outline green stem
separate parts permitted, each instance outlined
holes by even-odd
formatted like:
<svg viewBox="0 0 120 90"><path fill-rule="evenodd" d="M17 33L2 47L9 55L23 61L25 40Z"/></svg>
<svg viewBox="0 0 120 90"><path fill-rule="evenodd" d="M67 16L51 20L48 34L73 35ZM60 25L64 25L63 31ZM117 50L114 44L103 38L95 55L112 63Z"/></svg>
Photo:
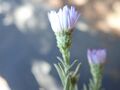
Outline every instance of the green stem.
<svg viewBox="0 0 120 90"><path fill-rule="evenodd" d="M92 90L100 90L101 86L101 78L99 78L95 81L94 82L95 86L94 84L94 89Z"/></svg>
<svg viewBox="0 0 120 90"><path fill-rule="evenodd" d="M70 50L72 37L71 36L72 33L70 32L62 32L60 33L55 33L57 41L57 45L62 55L63 61L65 65L64 65L63 69L65 73L65 79L63 81L65 85L63 85L64 90L75 90L75 84L72 83L72 79L71 75L72 71L69 69L71 64L70 63Z"/></svg>
<svg viewBox="0 0 120 90"><path fill-rule="evenodd" d="M70 65L70 53L69 48L65 48L67 49L64 49L61 51L63 59L66 65L66 67L65 67L67 70Z"/></svg>
<svg viewBox="0 0 120 90"><path fill-rule="evenodd" d="M92 86L94 86L93 89L94 90L101 90L102 82L102 81L103 67L100 65L92 65L91 69L92 69L91 73L93 77L93 79L94 85Z"/></svg>
<svg viewBox="0 0 120 90"><path fill-rule="evenodd" d="M67 49L62 49L61 52L65 65L64 69L65 71L65 77L67 77L69 72L71 71L68 71L70 64L70 53L69 48L65 48ZM73 90L71 89L66 88L65 88L67 84L66 84L62 87L64 87L64 90ZM69 88L71 87L70 83L69 84ZM65 80L64 80L65 84L67 81ZM69 80L68 78L69 82L68 80L69 83L70 82L70 78Z"/></svg>
<svg viewBox="0 0 120 90"><path fill-rule="evenodd" d="M63 59L65 63L65 67L64 68L66 77L65 75L66 78L68 75L68 73L69 75L71 71L69 70L70 64L71 66L70 61L70 52L69 48L65 48L67 49L62 49L61 51ZM70 87L66 88L65 89L66 85L65 87L66 83L64 86L64 90L76 90L76 84L72 84L72 83L71 79L72 81L71 76L68 82L70 82L68 86ZM66 81L67 80L63 81L66 82Z"/></svg>

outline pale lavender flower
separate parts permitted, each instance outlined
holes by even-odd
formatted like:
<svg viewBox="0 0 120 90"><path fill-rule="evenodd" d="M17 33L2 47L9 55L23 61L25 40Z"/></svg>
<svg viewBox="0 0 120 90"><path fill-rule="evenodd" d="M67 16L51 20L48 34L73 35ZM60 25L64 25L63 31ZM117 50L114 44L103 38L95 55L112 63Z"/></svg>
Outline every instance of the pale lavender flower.
<svg viewBox="0 0 120 90"><path fill-rule="evenodd" d="M72 5L71 8L67 8L69 7L67 5L62 8L64 9L59 9L59 11L57 13L54 11L49 12L48 15L49 20L51 24L51 26L54 32L60 32L64 30L69 30L73 29L80 15L75 9Z"/></svg>
<svg viewBox="0 0 120 90"><path fill-rule="evenodd" d="M101 49L95 50L96 49L90 50L90 48L87 52L87 54L88 60L90 64L104 64L106 61L106 50L105 49Z"/></svg>

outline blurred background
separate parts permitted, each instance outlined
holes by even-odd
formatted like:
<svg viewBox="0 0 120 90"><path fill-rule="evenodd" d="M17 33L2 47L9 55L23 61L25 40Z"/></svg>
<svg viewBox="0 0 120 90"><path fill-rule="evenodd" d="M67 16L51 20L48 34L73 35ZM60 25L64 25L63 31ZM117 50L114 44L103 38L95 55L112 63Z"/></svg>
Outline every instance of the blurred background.
<svg viewBox="0 0 120 90"><path fill-rule="evenodd" d="M80 80L78 84L80 90L82 89L82 84L87 83L90 76L89 68L86 55L87 48L107 48L107 61L104 72L103 83L103 87L107 90L120 90L120 0L0 0L0 90L61 90L61 83L57 73L52 63L58 63L56 56L61 56L56 45L55 36L51 28L50 24L48 20L47 14L50 10L54 10L59 11L57 10L67 4L70 5L74 5L80 13L81 15L75 29L76 29L73 34L73 42L71 50L71 61L77 58L82 64Z"/></svg>

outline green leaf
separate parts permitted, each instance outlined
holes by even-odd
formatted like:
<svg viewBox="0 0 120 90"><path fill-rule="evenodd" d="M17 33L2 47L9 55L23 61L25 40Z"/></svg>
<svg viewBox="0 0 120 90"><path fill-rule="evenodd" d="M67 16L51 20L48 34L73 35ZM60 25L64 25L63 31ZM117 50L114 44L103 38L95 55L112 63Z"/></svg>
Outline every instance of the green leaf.
<svg viewBox="0 0 120 90"><path fill-rule="evenodd" d="M74 74L73 72L73 76L76 76L78 73L80 69L81 65L81 63L79 63L76 68Z"/></svg>
<svg viewBox="0 0 120 90"><path fill-rule="evenodd" d="M69 90L70 84L70 80L69 76L71 75L68 74L65 80L65 85L64 90Z"/></svg>
<svg viewBox="0 0 120 90"><path fill-rule="evenodd" d="M62 76L65 77L65 72L60 63L58 63L58 65L61 71Z"/></svg>
<svg viewBox="0 0 120 90"><path fill-rule="evenodd" d="M63 87L64 85L64 79L65 79L63 71L61 70L61 66L56 64L54 64L55 67L58 73L61 80Z"/></svg>
<svg viewBox="0 0 120 90"><path fill-rule="evenodd" d="M73 62L68 69L68 72L78 61L79 60L74 60Z"/></svg>
<svg viewBox="0 0 120 90"><path fill-rule="evenodd" d="M93 90L94 89L94 85L95 85L92 79L90 79L89 82L89 90Z"/></svg>
<svg viewBox="0 0 120 90"><path fill-rule="evenodd" d="M61 63L63 66L64 67L65 67L65 63L64 62L61 58L57 56L57 58Z"/></svg>

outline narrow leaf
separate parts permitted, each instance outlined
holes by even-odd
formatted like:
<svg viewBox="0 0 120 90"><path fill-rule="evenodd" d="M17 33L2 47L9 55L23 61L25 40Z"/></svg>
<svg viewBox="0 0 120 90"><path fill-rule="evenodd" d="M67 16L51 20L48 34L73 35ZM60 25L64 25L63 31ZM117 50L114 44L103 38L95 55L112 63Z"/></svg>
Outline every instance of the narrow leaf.
<svg viewBox="0 0 120 90"><path fill-rule="evenodd" d="M65 77L65 72L60 63L58 63L58 65L61 71L62 76Z"/></svg>
<svg viewBox="0 0 120 90"><path fill-rule="evenodd" d="M78 61L79 60L74 60L72 64L70 66L68 70L70 70Z"/></svg>
<svg viewBox="0 0 120 90"><path fill-rule="evenodd" d="M60 68L57 64L54 64L55 67L58 73L62 83L63 86L64 84L64 75L63 77L62 72Z"/></svg>
<svg viewBox="0 0 120 90"><path fill-rule="evenodd" d="M81 65L81 63L79 63L76 68L74 74L73 72L73 76L76 76L80 69Z"/></svg>
<svg viewBox="0 0 120 90"><path fill-rule="evenodd" d="M70 85L70 81L69 74L68 74L65 81L65 86L64 90L69 90Z"/></svg>
<svg viewBox="0 0 120 90"><path fill-rule="evenodd" d="M57 56L57 58L61 63L63 66L64 67L65 67L65 63L64 62L61 58Z"/></svg>

